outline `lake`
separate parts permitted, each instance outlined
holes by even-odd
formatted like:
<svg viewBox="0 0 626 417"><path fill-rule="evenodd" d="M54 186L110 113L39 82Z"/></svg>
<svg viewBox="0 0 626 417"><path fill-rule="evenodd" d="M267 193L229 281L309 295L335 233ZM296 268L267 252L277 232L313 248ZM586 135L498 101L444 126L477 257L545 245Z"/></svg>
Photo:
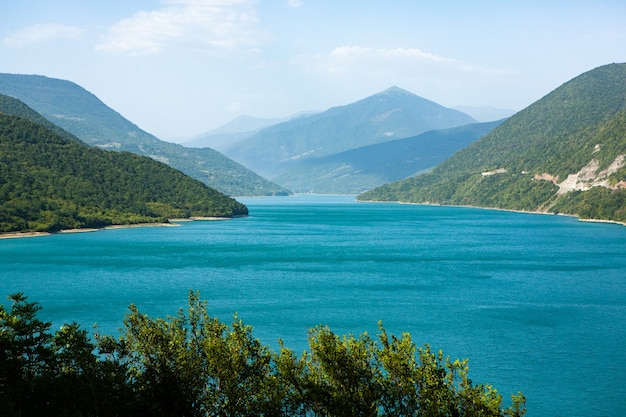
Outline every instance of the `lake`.
<svg viewBox="0 0 626 417"><path fill-rule="evenodd" d="M354 202L353 196L305 196L239 199L250 207L250 217L229 220L185 222L176 227L131 228L18 239L0 239L0 293L4 296L20 290L43 306L41 317L54 322L53 330L65 322L77 321L87 328L98 322L101 333L117 333L129 304L135 303L141 311L156 316L173 315L185 305L189 289L198 290L213 314L229 323L234 313L254 328L254 335L276 349L278 337L297 351L305 350L307 330L318 324L328 324L338 334L376 333L379 319L393 335L408 331L418 345L427 344L453 358L469 358L470 376L475 383L491 383L508 399L510 394L521 390L527 397L528 416L623 416L626 405L626 227L612 224L580 222L569 217L466 208Z"/></svg>

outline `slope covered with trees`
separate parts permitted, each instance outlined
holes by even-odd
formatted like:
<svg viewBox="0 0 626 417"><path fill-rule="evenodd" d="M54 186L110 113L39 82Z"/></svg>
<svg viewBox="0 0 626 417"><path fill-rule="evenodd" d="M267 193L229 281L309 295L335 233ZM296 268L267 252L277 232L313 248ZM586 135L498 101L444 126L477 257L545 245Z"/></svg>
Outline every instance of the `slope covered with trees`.
<svg viewBox="0 0 626 417"><path fill-rule="evenodd" d="M407 333L397 337L387 334L382 326L377 340L366 335L339 337L327 327L312 328L309 337L309 351L300 356L281 344L280 352L274 352L253 336L251 327L244 324L235 316L230 326L211 316L197 294L190 292L188 308L171 317L153 318L141 313L136 306L130 306L120 337L96 335L94 343L77 324L66 324L54 333L50 332L51 323L41 321L37 316L40 306L31 302L22 294L10 295L11 308L0 307L0 408L6 416L145 416L149 417L196 416L338 416L450 416L469 417L524 416L524 396L519 393L513 396L512 406L505 407L500 393L490 385L476 385L469 379L467 361L453 361L426 345L418 348Z"/></svg>
<svg viewBox="0 0 626 417"><path fill-rule="evenodd" d="M403 179L431 169L455 153L495 128L500 122L470 124L455 128L429 131L416 136L367 146L320 158L312 158L305 161L274 180L295 192L310 192L322 194L356 194L380 185Z"/></svg>
<svg viewBox="0 0 626 417"><path fill-rule="evenodd" d="M175 217L210 216L229 217L247 214L247 208L233 199L157 161L129 153L110 152L90 147L79 141L62 137L43 126L24 118L0 113L0 232L25 231L51 231L145 222L160 222Z"/></svg>
<svg viewBox="0 0 626 417"><path fill-rule="evenodd" d="M359 196L359 200L370 200L465 205L521 210L565 213L587 218L626 221L626 163L626 64L610 64L585 73L566 83L535 103L510 118L489 134L454 155L429 173L374 189Z"/></svg>
<svg viewBox="0 0 626 417"><path fill-rule="evenodd" d="M272 183L213 149L207 148L187 148L173 143L165 142L144 131L107 106L94 95L72 82L35 75L7 74L0 74L0 93L18 98L51 122L76 136L87 144L109 150L126 151L149 157L169 165L217 190L232 196L255 195L287 195L289 191Z"/></svg>

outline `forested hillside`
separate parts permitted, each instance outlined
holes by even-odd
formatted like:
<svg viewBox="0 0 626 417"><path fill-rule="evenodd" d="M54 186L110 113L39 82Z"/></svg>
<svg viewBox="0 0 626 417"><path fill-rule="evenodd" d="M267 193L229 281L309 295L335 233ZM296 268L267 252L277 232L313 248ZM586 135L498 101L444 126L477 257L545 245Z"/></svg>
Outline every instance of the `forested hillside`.
<svg viewBox="0 0 626 417"><path fill-rule="evenodd" d="M485 123L476 123L454 128L429 131L416 136L367 146L320 158L311 158L274 180L297 193L310 192L324 194L356 194L380 185L403 179L433 168L453 154L486 134L498 125L502 121Z"/></svg>
<svg viewBox="0 0 626 417"><path fill-rule="evenodd" d="M289 191L272 183L213 149L207 148L187 148L173 143L165 142L144 131L107 106L95 96L81 87L68 81L35 75L7 74L0 74L0 93L18 98L54 124L73 134L87 144L109 150L126 151L146 156L167 164L202 182L211 187L231 196L256 195L287 195Z"/></svg>
<svg viewBox="0 0 626 417"><path fill-rule="evenodd" d="M248 214L244 205L165 165L151 159L125 152L110 152L90 147L79 141L65 138L30 120L6 114L0 114L0 232L23 231L55 231L66 229L108 226L114 224L128 224L144 222L160 222L175 217L210 216L229 217ZM24 109L14 103L16 109Z"/></svg>
<svg viewBox="0 0 626 417"><path fill-rule="evenodd" d="M63 129L49 121L31 108L18 99L1 94L0 95L0 113L10 115L17 116L31 121L62 137L72 141L80 142L80 139Z"/></svg>
<svg viewBox="0 0 626 417"><path fill-rule="evenodd" d="M521 210L565 213L587 218L626 221L626 64L611 64L587 72L566 83L532 105L516 114L486 136L454 155L431 172L417 177L380 187L359 196L359 200L368 200L465 205Z"/></svg>

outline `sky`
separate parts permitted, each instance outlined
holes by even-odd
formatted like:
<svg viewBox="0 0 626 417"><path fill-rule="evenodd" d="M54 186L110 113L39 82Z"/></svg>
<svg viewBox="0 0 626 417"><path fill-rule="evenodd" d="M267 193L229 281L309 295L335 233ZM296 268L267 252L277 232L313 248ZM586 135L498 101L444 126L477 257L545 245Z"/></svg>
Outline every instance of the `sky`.
<svg viewBox="0 0 626 417"><path fill-rule="evenodd" d="M269 118L284 117L306 111L321 111L335 106L346 105L396 85L447 107L468 106L521 110L579 74L612 62L626 62L626 3L622 0L431 1L413 0L21 0L1 2L0 9L0 72L43 75L76 82L138 126L164 140L181 141L213 129L241 115Z"/></svg>

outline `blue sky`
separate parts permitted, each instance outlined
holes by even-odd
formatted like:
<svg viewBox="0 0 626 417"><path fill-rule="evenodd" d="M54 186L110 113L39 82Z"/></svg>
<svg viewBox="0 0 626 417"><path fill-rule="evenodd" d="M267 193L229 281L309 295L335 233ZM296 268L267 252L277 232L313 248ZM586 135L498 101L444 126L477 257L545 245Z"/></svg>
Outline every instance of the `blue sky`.
<svg viewBox="0 0 626 417"><path fill-rule="evenodd" d="M528 1L308 0L21 0L0 4L0 72L38 74L70 80L86 88L128 119L165 140L198 135L243 114L261 117L279 117L351 103L395 85L448 107L465 106L522 109L580 73L611 62L626 62L626 4L623 0L569 1Z"/></svg>

